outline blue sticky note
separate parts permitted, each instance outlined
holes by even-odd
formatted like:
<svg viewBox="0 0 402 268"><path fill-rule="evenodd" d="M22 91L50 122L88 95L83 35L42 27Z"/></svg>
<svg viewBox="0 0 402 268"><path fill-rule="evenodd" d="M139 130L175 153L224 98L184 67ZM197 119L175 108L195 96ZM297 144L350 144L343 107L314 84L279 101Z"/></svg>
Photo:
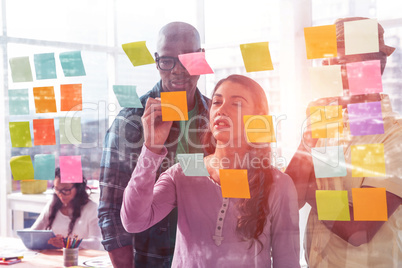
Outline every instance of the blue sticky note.
<svg viewBox="0 0 402 268"><path fill-rule="evenodd" d="M143 108L142 104L136 92L136 86L128 85L113 85L113 90L119 103L121 107L138 108Z"/></svg>
<svg viewBox="0 0 402 268"><path fill-rule="evenodd" d="M40 80L43 79L53 79L57 78L55 61L54 54L55 53L44 53L42 54L35 54L34 57L34 62L36 75L36 79Z"/></svg>
<svg viewBox="0 0 402 268"><path fill-rule="evenodd" d="M71 51L73 52L68 52L60 53L59 57L62 67L64 74L66 77L79 76L85 76L86 74L83 63L81 55L81 51Z"/></svg>
<svg viewBox="0 0 402 268"><path fill-rule="evenodd" d="M344 154L342 146L328 146L326 147L322 147L312 148L312 155L315 174L316 178L341 177L347 176L347 173Z"/></svg>
<svg viewBox="0 0 402 268"><path fill-rule="evenodd" d="M177 159L179 160L181 167L183 171L186 176L209 176L209 174L207 170L203 159L204 157L205 156L201 153L197 153L193 154L179 154L177 155Z"/></svg>
<svg viewBox="0 0 402 268"><path fill-rule="evenodd" d="M17 89L15 90L10 90L8 91L9 101L9 114L12 115L29 115L29 98L28 89Z"/></svg>
<svg viewBox="0 0 402 268"><path fill-rule="evenodd" d="M10 58L9 60L11 71L12 79L14 83L19 82L32 82L33 80L31 68L29 58L28 56L24 56L26 57L22 57Z"/></svg>
<svg viewBox="0 0 402 268"><path fill-rule="evenodd" d="M34 179L37 180L54 180L55 176L55 156L52 154L36 154L34 158Z"/></svg>

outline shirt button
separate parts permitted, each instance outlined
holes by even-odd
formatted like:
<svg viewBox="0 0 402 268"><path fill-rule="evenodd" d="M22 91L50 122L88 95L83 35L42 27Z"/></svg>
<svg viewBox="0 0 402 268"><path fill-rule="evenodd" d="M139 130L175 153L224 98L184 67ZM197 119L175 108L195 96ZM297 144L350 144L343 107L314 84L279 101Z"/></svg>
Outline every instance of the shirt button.
<svg viewBox="0 0 402 268"><path fill-rule="evenodd" d="M219 218L219 221L222 221L222 218Z"/></svg>
<svg viewBox="0 0 402 268"><path fill-rule="evenodd" d="M221 210L221 213L224 213L224 210Z"/></svg>
<svg viewBox="0 0 402 268"><path fill-rule="evenodd" d="M219 230L221 230L221 227L219 226L216 228Z"/></svg>

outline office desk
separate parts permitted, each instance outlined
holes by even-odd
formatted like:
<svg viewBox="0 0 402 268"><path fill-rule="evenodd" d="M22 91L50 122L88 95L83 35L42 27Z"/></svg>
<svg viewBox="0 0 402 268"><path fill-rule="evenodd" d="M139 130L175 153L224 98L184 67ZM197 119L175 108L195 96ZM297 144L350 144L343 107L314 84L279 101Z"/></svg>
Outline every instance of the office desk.
<svg viewBox="0 0 402 268"><path fill-rule="evenodd" d="M16 252L16 255L23 255L24 257L20 263L14 264L9 267L22 268L22 267L29 268L33 267L48 268L52 268L63 267L63 254L61 249L53 250L34 251L26 249L22 242L19 238L4 237L0 237L0 255L6 252ZM106 251L91 250L79 250L78 265L85 267L112 267L110 260ZM100 262L96 262L97 259Z"/></svg>

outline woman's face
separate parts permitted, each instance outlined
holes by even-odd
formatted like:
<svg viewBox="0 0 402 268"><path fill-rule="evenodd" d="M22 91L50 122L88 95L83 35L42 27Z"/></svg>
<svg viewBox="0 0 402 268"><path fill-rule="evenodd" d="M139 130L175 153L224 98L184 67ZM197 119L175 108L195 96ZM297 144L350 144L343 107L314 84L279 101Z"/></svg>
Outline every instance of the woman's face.
<svg viewBox="0 0 402 268"><path fill-rule="evenodd" d="M74 185L75 184L69 183L62 183L60 182L60 178L56 177L54 181L54 190L56 194L65 207L66 206L67 206L74 198L77 192L77 190Z"/></svg>
<svg viewBox="0 0 402 268"><path fill-rule="evenodd" d="M243 115L253 115L255 108L254 100L251 91L246 87L240 84L229 81L226 81L219 86L212 98L212 105L210 111L210 128L213 135L216 140L218 145L225 146L240 147L246 144L245 133L243 119Z"/></svg>

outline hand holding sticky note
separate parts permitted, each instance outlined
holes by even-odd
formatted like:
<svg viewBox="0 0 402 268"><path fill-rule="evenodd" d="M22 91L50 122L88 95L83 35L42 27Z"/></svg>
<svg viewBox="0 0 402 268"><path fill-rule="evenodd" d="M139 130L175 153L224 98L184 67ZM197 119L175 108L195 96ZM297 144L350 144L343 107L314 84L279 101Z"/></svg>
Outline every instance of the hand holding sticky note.
<svg viewBox="0 0 402 268"><path fill-rule="evenodd" d="M209 74L214 73L213 71L207 62L205 58L205 52L198 52L194 53L191 53L178 55L178 57L180 61L189 73L191 75L196 75Z"/></svg>
<svg viewBox="0 0 402 268"><path fill-rule="evenodd" d="M161 92L161 101L162 117L162 121L188 121L188 117L187 96L186 91L177 91L175 92Z"/></svg>

